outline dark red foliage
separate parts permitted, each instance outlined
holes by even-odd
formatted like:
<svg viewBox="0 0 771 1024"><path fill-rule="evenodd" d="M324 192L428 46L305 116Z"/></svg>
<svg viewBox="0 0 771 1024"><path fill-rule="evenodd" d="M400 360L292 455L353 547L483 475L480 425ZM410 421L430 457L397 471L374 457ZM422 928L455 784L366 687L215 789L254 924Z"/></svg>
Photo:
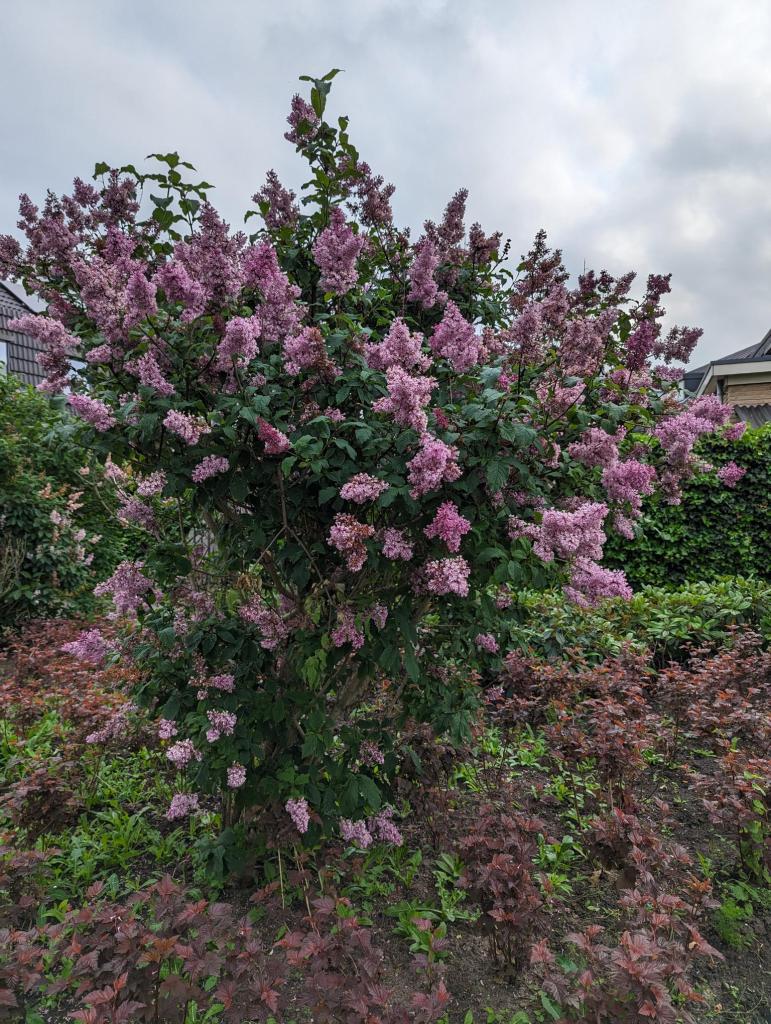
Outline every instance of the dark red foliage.
<svg viewBox="0 0 771 1024"><path fill-rule="evenodd" d="M493 805L484 805L470 832L460 843L466 868L460 883L481 907L483 927L489 937L492 956L515 968L520 967L537 921L537 913L542 901L532 876L532 863L536 848L533 836L547 829L542 821L505 813Z"/></svg>

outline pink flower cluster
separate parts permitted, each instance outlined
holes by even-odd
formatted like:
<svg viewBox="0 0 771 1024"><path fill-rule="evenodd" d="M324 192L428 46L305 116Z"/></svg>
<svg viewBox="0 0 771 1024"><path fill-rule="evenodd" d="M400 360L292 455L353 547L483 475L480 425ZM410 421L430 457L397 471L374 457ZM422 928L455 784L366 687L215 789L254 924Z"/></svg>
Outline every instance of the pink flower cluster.
<svg viewBox="0 0 771 1024"><path fill-rule="evenodd" d="M359 751L359 757L363 765L371 768L385 764L385 756L377 745L371 741L365 740L360 744Z"/></svg>
<svg viewBox="0 0 771 1024"><path fill-rule="evenodd" d="M579 442L571 443L568 447L568 453L572 458L588 467L606 467L617 461L619 444L623 441L626 433L625 429L621 428L614 434L610 434L601 428L592 427L585 431Z"/></svg>
<svg viewBox="0 0 771 1024"><path fill-rule="evenodd" d="M499 644L493 635L489 633L478 633L475 638L475 644L481 649L491 654L496 654L499 650Z"/></svg>
<svg viewBox="0 0 771 1024"><path fill-rule="evenodd" d="M232 370L234 365L239 368L243 368L254 359L258 351L258 341L262 326L261 319L257 314L247 318L241 317L234 317L227 322L223 336L217 347L216 368L220 370Z"/></svg>
<svg viewBox="0 0 771 1024"><path fill-rule="evenodd" d="M236 789L242 787L246 781L247 773L246 767L237 763L233 763L227 770L227 786L231 789Z"/></svg>
<svg viewBox="0 0 771 1024"><path fill-rule="evenodd" d="M176 820L187 816L198 809L199 803L199 797L195 794L176 793L173 797L166 814L167 820Z"/></svg>
<svg viewBox="0 0 771 1024"><path fill-rule="evenodd" d="M266 604L261 597L255 596L240 607L239 614L244 620L256 626L262 635L261 646L267 650L275 650L290 634L291 630L289 625L280 613Z"/></svg>
<svg viewBox="0 0 771 1024"><path fill-rule="evenodd" d="M167 480L166 475L163 471L156 471L138 480L136 491L137 495L145 498L154 497L160 495L166 485Z"/></svg>
<svg viewBox="0 0 771 1024"><path fill-rule="evenodd" d="M421 446L416 455L407 463L411 498L417 499L437 488L443 483L452 483L460 478L461 472L458 462L458 449L431 435L426 434L421 438Z"/></svg>
<svg viewBox="0 0 771 1024"><path fill-rule="evenodd" d="M653 493L656 476L656 468L633 459L623 461L613 462L604 469L602 475L602 484L610 501L628 502L634 513L639 514L642 504L642 498Z"/></svg>
<svg viewBox="0 0 771 1024"><path fill-rule="evenodd" d="M270 425L264 420L260 419L258 423L258 438L265 444L265 453L269 455L278 455L283 454L291 448L291 443L288 437L278 429Z"/></svg>
<svg viewBox="0 0 771 1024"><path fill-rule="evenodd" d="M457 372L462 373L478 363L481 351L481 340L470 323L465 319L456 305L451 300L447 302L442 320L436 327L430 341L430 345L433 351L447 359Z"/></svg>
<svg viewBox="0 0 771 1024"><path fill-rule="evenodd" d="M211 429L204 419L172 409L167 412L163 422L165 427L172 433L178 436L189 446L196 445L203 435L210 433Z"/></svg>
<svg viewBox="0 0 771 1024"><path fill-rule="evenodd" d="M172 720L162 718L159 720L158 727L158 738L162 740L168 740L177 735L178 731L176 723Z"/></svg>
<svg viewBox="0 0 771 1024"><path fill-rule="evenodd" d="M460 515L456 505L451 502L445 502L438 507L432 522L423 530L428 539L439 538L446 544L448 550L455 553L459 551L462 537L471 530L471 524L469 520Z"/></svg>
<svg viewBox="0 0 771 1024"><path fill-rule="evenodd" d="M364 645L365 639L364 635L357 626L355 616L350 610L346 609L340 614L340 618L337 626L331 633L331 638L334 646L338 648L348 643L352 646L353 650L359 650Z"/></svg>
<svg viewBox="0 0 771 1024"><path fill-rule="evenodd" d="M470 572L470 567L464 557L456 557L431 561L426 564L416 579L416 586L419 591L432 593L438 596L452 594L463 597L468 596L469 590L468 579Z"/></svg>
<svg viewBox="0 0 771 1024"><path fill-rule="evenodd" d="M398 425L411 428L422 435L426 430L428 421L425 408L429 404L432 391L437 387L437 381L433 377L413 376L399 366L393 365L386 370L388 396L379 399L372 405L373 411L390 414Z"/></svg>
<svg viewBox="0 0 771 1024"><path fill-rule="evenodd" d="M185 767L193 761L202 761L202 754L197 750L190 739L183 739L173 744L166 752L167 759L173 763L177 769L181 769Z"/></svg>
<svg viewBox="0 0 771 1024"><path fill-rule="evenodd" d="M207 456L192 469L191 478L194 483L201 483L210 478L216 475L227 472L229 468L229 460L224 457L213 455Z"/></svg>
<svg viewBox="0 0 771 1024"><path fill-rule="evenodd" d="M359 572L366 561L367 555L365 541L375 534L374 527L361 523L352 515L345 513L338 513L335 517L328 538L329 544L341 553L345 559L348 569L353 572Z"/></svg>
<svg viewBox="0 0 771 1024"><path fill-rule="evenodd" d="M175 388L165 377L154 354L148 351L136 359L127 362L126 369L137 377L141 385L151 389L161 396L169 397L175 393Z"/></svg>
<svg viewBox="0 0 771 1024"><path fill-rule="evenodd" d="M393 560L399 560L408 561L412 559L414 551L413 545L402 530L390 527L382 530L379 537L382 543L382 550L386 558Z"/></svg>
<svg viewBox="0 0 771 1024"><path fill-rule="evenodd" d="M389 483L366 473L360 473L353 476L340 490L340 495L343 499L352 501L358 504L364 504L375 500L390 487Z"/></svg>
<svg viewBox="0 0 771 1024"><path fill-rule="evenodd" d="M307 833L310 821L309 807L306 798L299 798L286 800L285 809L298 832L302 834Z"/></svg>
<svg viewBox="0 0 771 1024"><path fill-rule="evenodd" d="M70 372L70 357L79 347L79 340L67 331L58 320L33 314L26 314L8 323L8 329L29 335L43 343L45 349L37 355L38 363L45 372L47 377L38 385L40 390L52 394L61 393L67 385Z"/></svg>
<svg viewBox="0 0 771 1024"><path fill-rule="evenodd" d="M717 478L726 486L733 489L739 481L743 478L747 471L745 468L739 466L731 460L717 471Z"/></svg>
<svg viewBox="0 0 771 1024"><path fill-rule="evenodd" d="M439 264L439 260L436 247L431 239L425 238L416 245L416 254L409 271L409 277L411 288L407 297L407 301L418 303L425 309L429 309L447 297L439 290L434 276Z"/></svg>
<svg viewBox="0 0 771 1024"><path fill-rule="evenodd" d="M207 717L211 727L206 731L206 738L209 743L216 742L223 735L228 736L232 735L237 723L237 716L231 712L219 710L208 710Z"/></svg>
<svg viewBox="0 0 771 1024"><path fill-rule="evenodd" d="M419 369L425 371L431 364L431 359L422 352L423 336L418 332L410 333L409 329L402 318L396 317L392 323L388 332L380 343L367 342L365 346L365 355L367 363L371 368L384 371L395 365L405 370Z"/></svg>
<svg viewBox="0 0 771 1024"><path fill-rule="evenodd" d="M144 596L152 587L152 583L141 572L142 562L135 563L124 561L118 565L113 574L94 588L94 593L96 597L110 595L114 605L116 616L134 616L137 610L144 602Z"/></svg>
<svg viewBox="0 0 771 1024"><path fill-rule="evenodd" d="M321 272L319 285L322 291L344 295L354 287L358 279L356 264L365 243L365 238L354 233L347 223L342 209L337 205L331 211L329 225L320 233L313 246L314 258Z"/></svg>
<svg viewBox="0 0 771 1024"><path fill-rule="evenodd" d="M386 808L367 821L362 820L354 821L347 819L341 818L339 822L340 833L344 841L363 849L369 848L375 839L397 846L403 845L403 837L393 821L393 809Z"/></svg>
<svg viewBox="0 0 771 1024"><path fill-rule="evenodd" d="M79 417L87 422L100 432L107 431L116 425L116 418L104 402L79 394L70 394L67 399L68 403L72 409Z"/></svg>
<svg viewBox="0 0 771 1024"><path fill-rule="evenodd" d="M107 646L101 633L97 628L81 633L76 640L62 645L61 650L84 662L96 665L102 664L108 652Z"/></svg>
<svg viewBox="0 0 771 1024"><path fill-rule="evenodd" d="M300 288L292 284L280 267L275 249L266 241L249 249L244 257L243 268L244 284L258 290L262 298L257 314L260 322L262 339L269 342L277 342L298 330L303 308L297 301L301 294Z"/></svg>
<svg viewBox="0 0 771 1024"><path fill-rule="evenodd" d="M295 376L304 370L314 370L330 374L334 373L334 367L329 358L321 331L315 327L304 327L299 334L287 337L283 343L284 368L289 375Z"/></svg>
<svg viewBox="0 0 771 1024"><path fill-rule="evenodd" d="M622 571L608 569L587 558L578 557L572 566L570 580L565 589L566 596L579 605L591 606L606 598L617 597L628 601L632 596L632 592Z"/></svg>
<svg viewBox="0 0 771 1024"><path fill-rule="evenodd" d="M572 512L548 509L543 512L540 525L528 524L515 517L509 518L509 534L513 540L524 535L533 541L533 551L545 562L551 562L557 557L569 560L578 557L601 559L606 538L602 527L608 512L607 504L585 502Z"/></svg>

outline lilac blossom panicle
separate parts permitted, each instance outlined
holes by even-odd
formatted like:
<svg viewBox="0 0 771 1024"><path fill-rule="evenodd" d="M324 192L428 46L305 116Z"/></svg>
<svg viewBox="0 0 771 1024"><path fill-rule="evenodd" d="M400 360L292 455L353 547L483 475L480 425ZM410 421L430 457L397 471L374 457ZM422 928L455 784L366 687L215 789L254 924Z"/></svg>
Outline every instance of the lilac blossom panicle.
<svg viewBox="0 0 771 1024"><path fill-rule="evenodd" d="M229 460L225 457L213 455L207 456L193 468L191 475L192 482L199 484L216 475L224 473L229 470Z"/></svg>
<svg viewBox="0 0 771 1024"><path fill-rule="evenodd" d="M413 558L414 548L404 531L396 528L388 527L383 529L379 535L379 539L382 544L382 550L385 557L392 560L398 560L409 561Z"/></svg>
<svg viewBox="0 0 771 1024"><path fill-rule="evenodd" d="M479 362L481 347L481 341L474 328L463 316L455 303L449 300L446 305L442 320L435 328L429 344L435 353L446 358L457 372L463 373Z"/></svg>
<svg viewBox="0 0 771 1024"><path fill-rule="evenodd" d="M739 481L743 478L747 470L730 461L718 470L717 475L718 479L726 486L733 489Z"/></svg>
<svg viewBox="0 0 771 1024"><path fill-rule="evenodd" d="M345 513L337 513L329 532L328 543L342 554L350 571L357 572L361 570L367 558L366 540L374 535L375 531L374 527L360 522L352 515Z"/></svg>
<svg viewBox="0 0 771 1024"><path fill-rule="evenodd" d="M439 259L434 242L430 238L422 239L417 245L415 256L409 271L409 277L411 288L407 296L407 301L418 303L425 309L430 309L438 303L446 300L446 295L439 290L434 276L439 264Z"/></svg>
<svg viewBox="0 0 771 1024"><path fill-rule="evenodd" d="M136 491L137 495L145 498L154 497L160 495L166 485L167 480L166 475L163 471L156 471L138 480Z"/></svg>
<svg viewBox="0 0 771 1024"><path fill-rule="evenodd" d="M116 418L104 402L79 394L70 394L67 398L68 403L73 410L75 414L101 432L107 431L116 425Z"/></svg>
<svg viewBox="0 0 771 1024"><path fill-rule="evenodd" d="M252 201L259 206L264 208L262 215L266 226L269 231L277 231L284 227L293 227L299 218L299 210L295 202L296 196L294 192L285 188L281 183L275 171L271 169L267 172L265 185L252 196Z"/></svg>
<svg viewBox="0 0 771 1024"><path fill-rule="evenodd" d="M572 566L570 580L565 589L566 596L577 604L589 607L606 598L616 597L626 600L632 599L632 592L622 571L608 569L587 558L579 557Z"/></svg>
<svg viewBox="0 0 771 1024"><path fill-rule="evenodd" d="M353 650L359 650L364 645L365 639L364 635L357 626L355 616L350 610L346 609L341 614L337 626L331 633L331 638L334 646L338 648L348 643L352 646Z"/></svg>
<svg viewBox="0 0 771 1024"><path fill-rule="evenodd" d="M295 376L304 370L313 370L331 378L339 374L339 370L333 364L328 355L323 335L317 327L304 327L299 334L285 338L283 345L284 368L290 376Z"/></svg>
<svg viewBox="0 0 771 1024"><path fill-rule="evenodd" d="M416 580L418 590L432 593L439 596L452 594L462 597L467 597L469 592L468 577L471 569L464 557L456 557L431 561L426 564Z"/></svg>
<svg viewBox="0 0 771 1024"><path fill-rule="evenodd" d="M403 837L399 830L392 819L394 813L392 808L385 808L376 815L369 819L367 823L367 829L370 835L380 841L399 847L403 845Z"/></svg>
<svg viewBox="0 0 771 1024"><path fill-rule="evenodd" d="M309 807L306 798L298 798L286 800L285 808L299 834L304 834L308 831L310 820Z"/></svg>
<svg viewBox="0 0 771 1024"><path fill-rule="evenodd" d="M354 821L347 819L341 818L339 822L340 834L345 842L363 849L367 849L373 843L373 838L364 820Z"/></svg>
<svg viewBox="0 0 771 1024"><path fill-rule="evenodd" d="M207 742L211 743L215 742L223 735L228 736L232 735L237 723L237 716L231 712L220 710L208 710L207 717L211 727L206 733Z"/></svg>
<svg viewBox="0 0 771 1024"><path fill-rule="evenodd" d="M441 539L446 545L449 551L455 553L459 551L462 537L471 530L471 522L464 517L460 515L456 505L451 502L444 502L438 509L431 523L424 529L424 533L429 539L436 538Z"/></svg>
<svg viewBox="0 0 771 1024"><path fill-rule="evenodd" d="M414 500L420 498L443 483L452 483L461 477L461 470L457 463L458 449L431 435L424 435L419 451L407 464L410 495Z"/></svg>
<svg viewBox="0 0 771 1024"><path fill-rule="evenodd" d="M390 366L386 372L388 395L375 401L372 406L373 411L390 414L398 425L411 428L420 434L426 431L428 421L425 407L429 404L432 392L437 386L437 381L432 377L412 376L399 366Z"/></svg>
<svg viewBox="0 0 771 1024"><path fill-rule="evenodd" d="M274 650L291 634L290 626L279 612L269 606L258 596L254 596L239 608L239 614L244 620L256 626L262 635L260 644L263 649Z"/></svg>
<svg viewBox="0 0 771 1024"><path fill-rule="evenodd" d="M297 301L301 294L301 289L291 283L279 266L277 253L270 243L263 242L246 251L243 261L244 285L258 289L262 300L257 309L262 341L277 342L298 331L303 308Z"/></svg>
<svg viewBox="0 0 771 1024"><path fill-rule="evenodd" d="M70 356L79 346L79 340L69 333L59 321L47 317L30 314L25 314L7 324L9 330L30 335L42 343L45 349L37 355L37 361L46 374L45 378L38 386L40 390L53 394L61 393L67 385L70 372Z"/></svg>
<svg viewBox="0 0 771 1024"><path fill-rule="evenodd" d="M235 680L233 675L229 673L223 673L211 676L207 680L207 685L222 692L233 692L235 685Z"/></svg>
<svg viewBox="0 0 771 1024"><path fill-rule="evenodd" d="M144 595L153 588L153 584L140 571L143 566L142 562L133 563L128 561L124 561L118 565L112 575L94 588L94 594L98 597L110 595L113 601L116 615L121 616L135 616L137 610L144 602Z"/></svg>
<svg viewBox="0 0 771 1024"><path fill-rule="evenodd" d="M242 787L246 781L247 773L246 767L240 764L234 763L227 770L227 786L231 789L236 789Z"/></svg>
<svg viewBox="0 0 771 1024"><path fill-rule="evenodd" d="M291 448L291 443L288 437L278 429L269 424L264 420L260 419L258 423L258 438L265 444L265 453L268 455L279 455L284 453Z"/></svg>
<svg viewBox="0 0 771 1024"><path fill-rule="evenodd" d="M147 352L134 360L127 362L126 369L131 373L136 376L142 386L148 387L163 397L169 397L175 394L175 388L164 376L156 358L152 352Z"/></svg>
<svg viewBox="0 0 771 1024"><path fill-rule="evenodd" d="M217 356L216 367L220 370L230 370L234 364L239 368L244 368L254 359L258 351L258 341L262 327L262 322L258 314L247 318L243 317L234 317L227 322L224 334L217 347Z"/></svg>
<svg viewBox="0 0 771 1024"><path fill-rule="evenodd" d="M183 739L175 743L167 749L166 754L167 759L179 769L186 767L192 761L202 761L202 754L197 750L190 739Z"/></svg>
<svg viewBox="0 0 771 1024"><path fill-rule="evenodd" d="M168 740L177 735L178 731L176 723L172 720L162 718L159 720L158 727L158 738L162 740Z"/></svg>
<svg viewBox="0 0 771 1024"><path fill-rule="evenodd" d="M390 487L389 483L365 473L360 473L353 476L340 490L340 496L345 500L349 500L359 504L364 504L375 500Z"/></svg>
<svg viewBox="0 0 771 1024"><path fill-rule="evenodd" d="M365 242L364 237L355 234L347 224L343 210L339 206L333 208L330 214L330 223L319 235L313 245L314 258L321 272L319 285L322 291L343 295L355 287L358 279L356 264Z"/></svg>
<svg viewBox="0 0 771 1024"><path fill-rule="evenodd" d="M90 744L102 744L114 739L125 740L129 726L129 715L137 712L138 708L132 703L127 703L112 712L104 724L98 729L85 737L85 743Z"/></svg>
<svg viewBox="0 0 771 1024"><path fill-rule="evenodd" d="M211 432L211 428L203 419L172 409L166 413L163 423L167 430L181 438L189 446L196 445L202 436Z"/></svg>
<svg viewBox="0 0 771 1024"><path fill-rule="evenodd" d="M117 512L117 516L120 522L126 524L135 524L151 533L157 533L157 523L153 509L137 498L123 496Z"/></svg>
<svg viewBox="0 0 771 1024"><path fill-rule="evenodd" d="M170 805L166 813L167 820L175 820L186 817L198 809L199 803L199 797L195 794L176 793L173 797Z"/></svg>
<svg viewBox="0 0 771 1024"><path fill-rule="evenodd" d="M98 629L83 631L74 641L62 645L61 650L84 662L95 665L99 665L103 663L108 652L103 636Z"/></svg>
<svg viewBox="0 0 771 1024"><path fill-rule="evenodd" d="M316 135L319 125L319 118L313 108L297 93L292 99L290 114L286 117L291 129L284 134L285 139L299 147L301 147Z"/></svg>
<svg viewBox="0 0 771 1024"><path fill-rule="evenodd" d="M489 633L479 633L475 638L475 642L476 646L490 654L496 654L499 650L499 644L493 635Z"/></svg>
<svg viewBox="0 0 771 1024"><path fill-rule="evenodd" d="M431 364L431 358L422 352L423 335L418 332L411 332L402 318L396 317L392 323L386 336L378 343L369 342L365 344L365 357L369 368L385 371L394 366L398 366L405 370L418 369L425 372Z"/></svg>

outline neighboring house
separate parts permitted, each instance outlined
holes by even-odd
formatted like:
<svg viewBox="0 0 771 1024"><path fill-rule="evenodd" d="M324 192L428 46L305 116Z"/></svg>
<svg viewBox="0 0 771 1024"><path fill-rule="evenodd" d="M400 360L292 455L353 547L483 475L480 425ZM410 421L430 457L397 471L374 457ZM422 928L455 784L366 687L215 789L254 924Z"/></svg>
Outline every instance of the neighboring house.
<svg viewBox="0 0 771 1024"><path fill-rule="evenodd" d="M758 427L771 421L771 329L760 342L723 357L701 367L686 370L683 380L685 394L697 396L714 393L723 401L733 407L737 419L745 421L751 426Z"/></svg>
<svg viewBox="0 0 771 1024"><path fill-rule="evenodd" d="M44 374L37 362L37 354L44 347L38 340L30 336L8 328L9 322L26 313L35 312L29 304L6 285L0 281L0 365L0 373L12 373L26 383L35 386L43 380Z"/></svg>

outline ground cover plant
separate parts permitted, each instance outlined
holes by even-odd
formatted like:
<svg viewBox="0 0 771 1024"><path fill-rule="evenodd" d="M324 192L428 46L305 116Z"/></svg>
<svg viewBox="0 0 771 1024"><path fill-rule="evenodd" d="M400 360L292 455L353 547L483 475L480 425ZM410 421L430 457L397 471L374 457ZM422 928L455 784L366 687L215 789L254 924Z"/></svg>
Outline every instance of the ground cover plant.
<svg viewBox="0 0 771 1024"><path fill-rule="evenodd" d="M292 101L287 137L311 169L300 201L270 173L246 218L255 235L230 232L207 199L211 186L176 154L157 154L151 171L97 165L94 186L77 179L71 196L20 201L24 242L0 238L1 266L48 302L47 315L24 317L21 326L44 341L45 390L71 410L66 430L97 457L117 522L142 532L142 544L95 587L99 619L34 623L7 647L3 661L0 1009L11 1019L175 1022L434 1021L675 1021L749 1019L763 1012L769 872L769 660L766 584L739 579L634 597L622 571L601 564L608 533L633 536L647 495L675 502L703 463L694 448L700 437L731 445L743 431L714 397L681 404L676 379L700 332L661 326L670 278L652 274L634 300L631 279L587 272L572 284L542 232L515 269L502 236L464 225L464 191L414 240L392 220L392 191L352 146L346 118L325 119L333 71ZM744 469L731 462L709 471L729 490ZM83 356L85 370L70 372L71 351ZM727 988L745 970L746 992Z"/></svg>
<svg viewBox="0 0 771 1024"><path fill-rule="evenodd" d="M40 631L66 644L82 623L45 624L16 642L3 664L3 844L0 850L0 1010L10 1020L157 1021L517 1021L762 1021L768 1005L771 854L769 813L771 656L757 633L727 631L722 648L658 669L650 655L628 653L596 664L571 657L546 662L509 653L495 679L476 682L480 707L469 742L457 745L409 722L398 737L399 795L387 842L360 831L349 840L300 848L294 830L278 824L275 844L234 878L212 877L209 846L217 841L228 799L213 802L185 824L164 813L176 775L143 711L129 712L117 742L85 743L126 704L131 683L109 666L89 673L67 652L44 653ZM69 760L73 765L65 791L41 804L39 773ZM50 680L48 699L40 699L41 681Z"/></svg>

